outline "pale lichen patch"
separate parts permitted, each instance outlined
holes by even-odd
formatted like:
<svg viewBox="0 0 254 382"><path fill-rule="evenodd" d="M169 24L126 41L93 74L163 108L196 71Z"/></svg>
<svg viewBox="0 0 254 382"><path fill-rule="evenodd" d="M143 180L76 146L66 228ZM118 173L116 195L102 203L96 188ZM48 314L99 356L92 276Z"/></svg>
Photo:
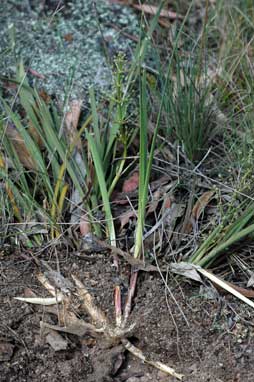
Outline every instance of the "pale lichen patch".
<svg viewBox="0 0 254 382"><path fill-rule="evenodd" d="M67 88L67 84L72 80L73 84L71 92L73 97L81 97L90 85L94 84L98 90L104 90L111 84L111 69L105 57L105 44L110 57L122 50L131 57L134 47L134 43L126 37L119 33L119 28L130 34L139 35L139 21L137 16L130 8L117 5L112 5L106 0L96 1L88 0L62 1L63 7L53 15L53 9L47 10L42 8L42 1L27 1L6 2L0 17L1 28L0 33L0 47L1 53L0 69L2 73L12 75L18 61L22 58L26 66L31 68L46 77L46 81L33 77L33 82L45 89L50 94L56 94L58 98L63 98ZM96 10L93 6L96 2ZM111 26L116 25L116 29Z"/></svg>

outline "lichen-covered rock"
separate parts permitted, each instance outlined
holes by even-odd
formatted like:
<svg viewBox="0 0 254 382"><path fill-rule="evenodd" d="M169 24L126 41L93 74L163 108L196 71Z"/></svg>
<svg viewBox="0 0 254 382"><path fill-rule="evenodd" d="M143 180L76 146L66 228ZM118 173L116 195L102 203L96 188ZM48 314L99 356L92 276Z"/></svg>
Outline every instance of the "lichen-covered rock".
<svg viewBox="0 0 254 382"><path fill-rule="evenodd" d="M50 94L56 94L61 100L71 87L70 94L75 97L81 97L90 85L94 84L96 88L102 90L108 87L111 81L111 69L107 57L111 58L119 51L123 51L131 57L134 47L133 42L119 32L119 28L130 34L138 35L139 25L138 17L131 8L110 3L106 0L95 1L89 0L60 1L38 0L18 0L14 2L3 0L2 9L0 16L0 49L1 53L0 72L6 74L14 73L17 62L22 58L26 66L44 76L45 80L31 74L31 80L40 84Z"/></svg>

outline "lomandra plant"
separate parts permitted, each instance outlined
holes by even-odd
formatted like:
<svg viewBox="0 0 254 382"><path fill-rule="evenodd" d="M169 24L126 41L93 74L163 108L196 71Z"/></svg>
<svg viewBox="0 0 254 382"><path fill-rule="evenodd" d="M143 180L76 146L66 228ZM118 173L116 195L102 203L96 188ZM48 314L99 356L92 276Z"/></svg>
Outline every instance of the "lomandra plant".
<svg viewBox="0 0 254 382"><path fill-rule="evenodd" d="M120 177L124 166L128 143L129 135L125 129L125 120L127 116L128 98L123 96L124 82L124 58L120 55L116 60L115 82L108 110L104 110L102 119L100 116L93 89L90 89L90 95L91 113L78 130L76 125L67 127L66 121L52 103L47 104L35 89L31 88L26 79L26 75L22 62L18 69L17 78L13 81L18 87L17 107L14 112L10 104L2 98L1 100L5 113L1 120L1 145L2 149L0 165L0 174L8 197L5 201L5 211L10 211L9 221L24 222L30 225L36 221L43 224L45 228L50 227L51 238L57 238L66 212L70 211L71 205L67 197L72 189L78 192L81 203L77 208L85 213L87 220L91 222L92 229L100 238L101 234L100 224L94 216L102 201L105 214L107 230L112 245L116 244L114 227L109 198ZM119 144L123 145L123 159L119 162L115 160ZM21 118L20 108L24 110ZM81 107L78 101L76 108ZM77 120L80 115L77 111Z"/></svg>
<svg viewBox="0 0 254 382"><path fill-rule="evenodd" d="M68 158L70 146L65 136L60 134L61 118L53 104L49 105L40 97L36 90L31 88L28 84L22 62L18 68L17 77L13 82L17 84L19 90L18 99L19 103L18 109L14 111L12 106L2 98L1 102L5 111L5 115L1 121L1 151L2 159L0 171L1 178L8 196L5 200L5 207L10 213L9 222L20 222L31 234L31 226L38 224L40 232L43 225L46 230L56 225L62 213L65 197L68 190L67 178L70 178L81 194L85 197L85 191L79 181L80 170L72 157ZM21 115L19 109L23 110Z"/></svg>

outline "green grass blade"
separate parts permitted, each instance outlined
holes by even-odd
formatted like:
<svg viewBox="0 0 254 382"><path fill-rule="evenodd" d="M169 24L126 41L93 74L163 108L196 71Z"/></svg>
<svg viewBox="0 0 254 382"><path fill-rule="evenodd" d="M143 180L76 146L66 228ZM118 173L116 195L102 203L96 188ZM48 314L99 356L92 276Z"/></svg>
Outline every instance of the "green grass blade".
<svg viewBox="0 0 254 382"><path fill-rule="evenodd" d="M111 245L116 246L116 238L115 231L112 214L111 211L109 198L105 179L105 175L103 171L103 166L101 160L100 155L98 152L95 140L87 130L86 135L86 136L88 143L89 148L91 152L99 185L104 208L105 212L107 226L110 238L110 241Z"/></svg>
<svg viewBox="0 0 254 382"><path fill-rule="evenodd" d="M98 152L101 156L101 142L99 126L99 119L97 111L96 104L95 96L93 87L90 87L89 90L90 101L92 114L93 124L93 128L95 139L96 144L97 146Z"/></svg>

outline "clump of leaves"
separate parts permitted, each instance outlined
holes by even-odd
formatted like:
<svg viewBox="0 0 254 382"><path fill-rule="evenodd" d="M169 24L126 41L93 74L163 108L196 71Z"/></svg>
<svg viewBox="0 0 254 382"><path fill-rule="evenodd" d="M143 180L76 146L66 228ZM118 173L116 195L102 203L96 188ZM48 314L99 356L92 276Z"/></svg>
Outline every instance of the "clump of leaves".
<svg viewBox="0 0 254 382"><path fill-rule="evenodd" d="M186 155L189 160L193 162L199 161L205 153L212 138L215 132L215 127L214 110L210 98L210 89L205 78L205 76L201 77L200 66L188 60L185 64L178 59L176 61L176 74L171 76L171 81L169 81L167 101L167 112L169 113L168 124L168 130L174 134Z"/></svg>
<svg viewBox="0 0 254 382"><path fill-rule="evenodd" d="M77 101L72 103L70 111L63 118L52 102L48 105L35 89L31 88L28 83L23 65L19 66L17 77L13 82L19 85L18 104L16 111L2 97L1 100L5 114L1 120L1 132L2 150L0 166L0 175L8 196L5 202L5 210L10 212L9 221L28 222L37 221L51 227L51 238L58 236L65 213L77 214L78 219L81 217L82 209L86 211L86 219L92 222L93 229L97 235L101 237L101 228L95 217L102 200L106 219L107 230L112 242L115 246L115 234L109 199L123 171L127 149L131 135L126 128L127 113L129 98L124 95L124 90L126 73L124 65L125 60L122 55L116 58L115 67L115 80L107 111L99 114L94 92L91 87L90 92L91 113L80 127L79 121L81 102ZM119 161L115 160L117 155L123 158ZM123 153L119 153L119 146ZM70 206L75 203L75 208Z"/></svg>
<svg viewBox="0 0 254 382"><path fill-rule="evenodd" d="M10 212L9 221L26 223L27 232L32 232L28 227L36 221L45 227L57 225L62 214L70 180L84 197L85 191L80 181L82 175L78 165L70 154L73 149L68 141L68 137L61 131L62 123L60 114L52 103L48 104L39 95L37 91L29 86L22 62L18 68L17 77L13 82L19 86L17 111L13 111L13 107L1 97L1 100L6 116L1 119L1 141L2 161L0 171L1 179L7 192L8 197L5 202L5 208Z"/></svg>
<svg viewBox="0 0 254 382"><path fill-rule="evenodd" d="M210 266L224 254L229 254L235 244L241 241L248 242L248 238L252 239L254 230L253 219L253 165L253 109L252 105L253 91L253 71L251 60L253 53L251 47L252 39L253 23L249 15L253 13L253 3L249 1L244 2L238 1L232 8L222 3L217 11L217 19L224 29L222 36L224 42L220 45L219 62L221 73L217 82L217 93L220 104L230 116L230 128L225 133L225 142L228 148L230 159L227 165L230 170L230 175L235 177L235 191L222 216L221 224L213 229L190 259L193 263L206 267Z"/></svg>

